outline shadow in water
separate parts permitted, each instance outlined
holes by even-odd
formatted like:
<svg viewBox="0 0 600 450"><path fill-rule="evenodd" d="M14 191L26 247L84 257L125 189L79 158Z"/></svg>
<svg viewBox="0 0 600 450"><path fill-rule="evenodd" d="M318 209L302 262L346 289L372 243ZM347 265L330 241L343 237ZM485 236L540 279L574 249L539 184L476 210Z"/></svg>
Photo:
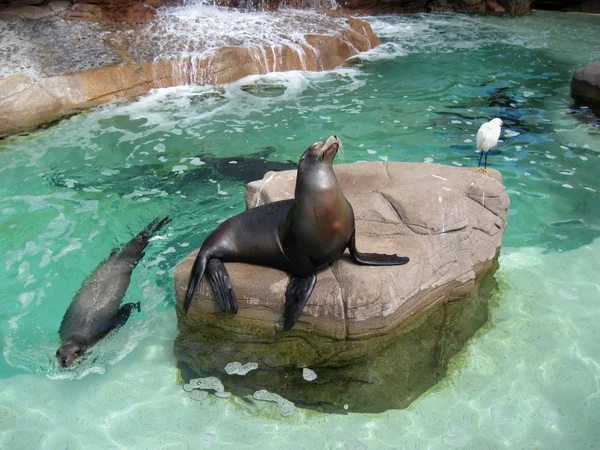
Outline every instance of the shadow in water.
<svg viewBox="0 0 600 450"><path fill-rule="evenodd" d="M461 350L466 341L488 320L488 301L497 284L493 275L489 274L478 282L478 293L438 305L408 320L384 336L347 340L335 340L296 332L276 333L270 338L246 334L234 335L207 324L182 332L183 324L179 322L180 333L175 342L174 349L182 377L186 383L195 378L216 377L221 380L226 390L253 403L252 394L263 389L281 396L298 406L330 413L343 413L351 412L372 413L405 408L444 377L451 357ZM318 375L314 381L304 380L300 353L306 354L308 347L321 361L308 366ZM257 363L259 367L243 376L226 374L224 367L230 362Z"/></svg>
<svg viewBox="0 0 600 450"><path fill-rule="evenodd" d="M575 102L569 109L569 114L573 116L581 122L595 127L600 128L600 104L596 104L583 101L578 101L577 98Z"/></svg>
<svg viewBox="0 0 600 450"><path fill-rule="evenodd" d="M96 173L92 169L88 168L85 173L86 178L81 178L79 170L59 169L51 170L43 175L45 182L52 187L62 187L82 191L112 193L123 195L131 194L135 189L167 189L171 191L177 191L196 186L200 183L206 182L210 179L221 180L225 179L247 183L255 180L259 180L269 171L278 171L296 169L297 163L289 160L284 162L270 161L266 159L277 150L273 147L269 146L258 152L246 155L234 157L218 157L211 153L204 153L196 156L196 165L190 164L192 168L181 173L177 173L167 170L164 164L151 164L122 167L113 171L107 176L106 168L100 167Z"/></svg>

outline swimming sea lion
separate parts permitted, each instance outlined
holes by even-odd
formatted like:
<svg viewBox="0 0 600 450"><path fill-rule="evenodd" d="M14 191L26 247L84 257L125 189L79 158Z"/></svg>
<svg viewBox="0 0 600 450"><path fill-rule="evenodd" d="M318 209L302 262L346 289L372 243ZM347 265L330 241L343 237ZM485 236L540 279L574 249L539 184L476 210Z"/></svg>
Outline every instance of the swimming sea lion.
<svg viewBox="0 0 600 450"><path fill-rule="evenodd" d="M268 266L291 273L291 278L285 293L284 330L291 329L299 317L314 288L317 279L316 272L340 257L347 247L355 263L367 265L395 265L406 264L410 259L394 255L361 253L356 250L354 214L352 207L343 194L332 167L333 160L341 143L338 137L332 136L308 147L299 161L294 199L275 202L250 209L225 221L209 235L203 244L194 263L183 307L187 313L205 270L213 289L218 304L223 311L237 312L237 301L227 272L222 262L243 262Z"/></svg>
<svg viewBox="0 0 600 450"><path fill-rule="evenodd" d="M71 303L62 320L59 331L60 337L63 344L57 351L56 355L61 366L68 367L89 348L95 344L112 330L123 325L128 319L133 309L140 311L140 303L128 303L120 306L122 300L128 287L133 270L144 255L144 251L152 235L171 220L167 217L160 221L156 219L134 238L120 249L114 249L108 259L99 265L86 280Z"/></svg>

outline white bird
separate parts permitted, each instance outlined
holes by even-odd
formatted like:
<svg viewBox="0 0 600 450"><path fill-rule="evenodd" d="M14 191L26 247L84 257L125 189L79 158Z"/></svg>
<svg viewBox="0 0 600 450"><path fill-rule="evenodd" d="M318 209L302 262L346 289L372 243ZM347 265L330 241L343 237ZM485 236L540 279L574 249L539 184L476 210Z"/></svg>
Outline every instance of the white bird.
<svg viewBox="0 0 600 450"><path fill-rule="evenodd" d="M477 170L481 170L480 167L482 157L485 152L484 171L487 171L487 158L488 150L496 146L500 137L502 121L500 118L495 118L490 121L482 124L477 133L476 142L477 140L477 150L481 152L481 153Z"/></svg>

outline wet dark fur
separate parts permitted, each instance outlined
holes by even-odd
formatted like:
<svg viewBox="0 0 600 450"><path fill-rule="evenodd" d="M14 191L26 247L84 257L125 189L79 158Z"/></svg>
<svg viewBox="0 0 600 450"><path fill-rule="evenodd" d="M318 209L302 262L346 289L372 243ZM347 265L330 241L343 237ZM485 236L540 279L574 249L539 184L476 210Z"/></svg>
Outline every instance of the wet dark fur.
<svg viewBox="0 0 600 450"><path fill-rule="evenodd" d="M222 310L237 313L238 306L229 276L223 262L242 262L269 266L291 273L291 279L286 291L284 330L291 329L309 298L316 282L316 272L340 257L347 247L355 263L373 265L395 265L408 263L408 258L395 255L361 254L356 250L353 209L343 194L332 167L332 163L341 142L335 135L325 140L311 145L302 155L298 167L295 198L264 205L250 209L225 221L207 237L194 263L183 307L187 312L204 273L208 276L218 304Z"/></svg>
<svg viewBox="0 0 600 450"><path fill-rule="evenodd" d="M87 279L72 301L63 318L59 331L60 338L63 344L57 351L56 355L60 364L64 367L71 365L75 359L100 340L113 329L125 323L134 308L140 310L139 303L134 304L130 303L121 306L121 302L129 285L133 270L144 255L144 251L152 235L171 220L168 218L152 222L140 233L120 249L114 249L108 259L99 265Z"/></svg>

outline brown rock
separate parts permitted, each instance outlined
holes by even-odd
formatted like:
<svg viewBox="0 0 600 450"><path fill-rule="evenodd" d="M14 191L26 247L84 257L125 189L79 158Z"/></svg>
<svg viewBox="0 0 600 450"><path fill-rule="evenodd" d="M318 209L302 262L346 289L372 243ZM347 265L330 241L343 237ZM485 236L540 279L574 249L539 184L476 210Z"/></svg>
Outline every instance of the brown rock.
<svg viewBox="0 0 600 450"><path fill-rule="evenodd" d="M60 100L51 94L34 79L25 75L15 75L0 79L0 136L3 130L17 131L29 128L41 123L53 120L64 113L63 104Z"/></svg>
<svg viewBox="0 0 600 450"><path fill-rule="evenodd" d="M576 71L572 79L571 86L571 94L580 104L595 107L600 106L600 62L583 68Z"/></svg>
<svg viewBox="0 0 600 450"><path fill-rule="evenodd" d="M71 7L71 3L68 1L63 1L59 0L57 1L53 1L49 3L48 4L48 8L53 12L57 14L63 12L67 10Z"/></svg>
<svg viewBox="0 0 600 450"><path fill-rule="evenodd" d="M30 5L26 6L21 6L8 9L0 9L0 21L4 21L11 22L20 20L25 19L40 19L46 17L51 16L55 14L55 12L49 8L42 6L37 6Z"/></svg>
<svg viewBox="0 0 600 450"><path fill-rule="evenodd" d="M410 256L411 262L404 266L378 267L358 266L344 256L319 274L319 280L309 302L295 327L296 331L312 332L336 338L368 336L387 332L412 315L436 303L463 296L474 289L476 277L489 271L494 262L506 224L509 200L497 171L490 176L477 173L470 169L426 164L392 163L366 163L334 166L337 176L346 196L355 209L358 248L364 252L395 253ZM238 263L227 265L238 299L239 311L235 317L224 318L216 309L210 286L204 280L187 316L180 316L180 329L193 328L209 322L233 332L244 329L251 320L253 330L262 328L262 333L274 334L282 325L284 291L289 276L282 272ZM246 195L248 208L293 196L295 182L295 171L266 174L263 180L250 183ZM179 265L175 274L178 305L182 302L195 252Z"/></svg>
<svg viewBox="0 0 600 450"><path fill-rule="evenodd" d="M147 22L153 20L156 15L155 8L143 2L131 0L86 0L81 2L76 2L67 14L67 18L73 20L81 20L103 22Z"/></svg>
<svg viewBox="0 0 600 450"><path fill-rule="evenodd" d="M309 44L288 45L275 47L226 47L218 49L212 56L192 61L189 57L173 61L159 61L151 63L136 63L106 67L52 77L36 78L18 75L0 79L0 104L0 136L29 129L81 109L88 108L118 98L132 98L146 93L151 89L192 83L201 84L220 84L233 82L249 75L292 70L329 70L343 63L346 58L373 47L379 41L368 24L353 18L349 23L350 28L339 36L310 35L307 39ZM79 3L73 7L83 16L92 16L98 13L98 5Z"/></svg>
<svg viewBox="0 0 600 450"><path fill-rule="evenodd" d="M185 378L218 374L228 390L243 397L259 389L267 389L301 405L325 411L344 412L349 406L351 411L377 412L392 408L404 408L443 376L447 362L487 319L487 299L495 285L493 278L484 276L494 271L508 212L509 200L496 170L489 176L469 169L428 164L374 162L334 166L345 194L354 207L359 251L393 253L410 256L411 260L406 266L374 267L356 265L345 255L319 274L314 291L298 322L290 332L281 332L284 297L289 275L270 268L238 263L226 263L238 301L238 315L222 313L216 306L210 286L204 279L187 315L181 311L195 251L176 268L175 281L179 333L174 350ZM296 171L268 172L263 179L249 184L245 197L248 208L293 196ZM257 362L259 369L243 377L225 374L224 367L232 361ZM308 383L301 376L303 366L313 368L318 375L316 382Z"/></svg>

